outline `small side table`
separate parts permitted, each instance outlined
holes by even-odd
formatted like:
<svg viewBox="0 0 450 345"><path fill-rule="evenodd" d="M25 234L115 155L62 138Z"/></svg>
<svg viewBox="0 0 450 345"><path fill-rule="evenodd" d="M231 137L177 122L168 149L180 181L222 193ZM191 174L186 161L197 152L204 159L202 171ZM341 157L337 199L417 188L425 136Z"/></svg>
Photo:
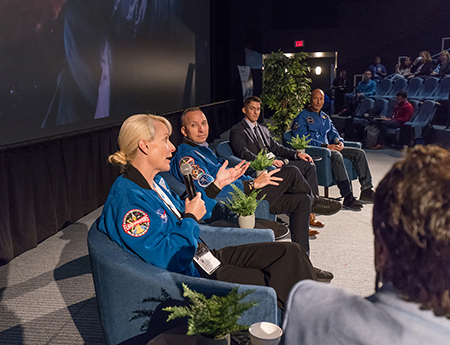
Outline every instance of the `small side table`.
<svg viewBox="0 0 450 345"><path fill-rule="evenodd" d="M289 234L289 230L284 224L274 221L263 219L257 218L255 221L255 228L264 229L272 229L274 232L275 240L279 240L285 237ZM215 221L208 225L219 227L239 227L237 218L226 218L228 219L223 219Z"/></svg>

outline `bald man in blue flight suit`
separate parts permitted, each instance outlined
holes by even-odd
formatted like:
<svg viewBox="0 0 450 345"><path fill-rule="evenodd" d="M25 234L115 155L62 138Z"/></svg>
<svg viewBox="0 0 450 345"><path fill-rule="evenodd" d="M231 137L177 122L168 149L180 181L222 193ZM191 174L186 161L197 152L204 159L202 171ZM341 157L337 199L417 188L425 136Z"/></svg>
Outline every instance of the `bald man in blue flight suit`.
<svg viewBox="0 0 450 345"><path fill-rule="evenodd" d="M308 135L311 140L310 145L315 146L325 147L331 150L331 169L341 194L344 198L343 205L348 208L354 210L360 210L364 205L354 197L351 184L344 164L343 157L351 160L357 171L361 187L361 191L360 200L369 202L373 202L374 193L372 183L372 178L365 153L362 149L351 147L344 147L343 139L334 126L329 116L321 110L324 103L324 95L323 91L319 89L315 89L311 94L310 105L295 118L291 129L294 136L298 136Z"/></svg>

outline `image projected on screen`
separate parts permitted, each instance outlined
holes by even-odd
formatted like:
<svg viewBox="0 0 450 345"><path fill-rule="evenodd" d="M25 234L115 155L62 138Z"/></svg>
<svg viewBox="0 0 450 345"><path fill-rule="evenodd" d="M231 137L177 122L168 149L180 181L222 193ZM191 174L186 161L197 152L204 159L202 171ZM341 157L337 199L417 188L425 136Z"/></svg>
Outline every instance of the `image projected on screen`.
<svg viewBox="0 0 450 345"><path fill-rule="evenodd" d="M184 1L180 0L136 0L132 1L118 0L16 0L0 2L0 147L97 127L119 122L131 113L146 112L161 114L195 105L210 103L209 1L205 0Z"/></svg>

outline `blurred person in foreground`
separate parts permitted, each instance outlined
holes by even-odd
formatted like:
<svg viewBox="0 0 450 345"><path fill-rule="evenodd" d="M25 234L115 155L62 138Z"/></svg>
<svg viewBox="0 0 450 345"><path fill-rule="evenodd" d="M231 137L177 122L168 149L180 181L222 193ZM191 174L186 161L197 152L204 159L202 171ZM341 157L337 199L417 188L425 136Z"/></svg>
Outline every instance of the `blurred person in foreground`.
<svg viewBox="0 0 450 345"><path fill-rule="evenodd" d="M111 189L99 220L99 229L125 250L137 256L146 262L169 271L196 277L201 277L242 284L249 284L273 287L277 293L279 307L284 307L289 291L295 283L302 279L316 279L315 273L306 253L298 244L290 242L268 242L226 247L219 250L207 250L201 240L198 222L204 218L210 217L216 202L206 197L201 190L194 199L183 201L168 188L164 180L158 173L169 170L171 158L175 148L169 139L172 129L171 125L164 117L142 114L130 116L123 124L118 137L119 150L108 158L109 162L119 167L123 175L118 177ZM248 164L240 164L234 169L226 169L225 165L216 175L215 183L220 186L236 179L247 169ZM194 258L206 251L210 254L206 272Z"/></svg>
<svg viewBox="0 0 450 345"><path fill-rule="evenodd" d="M310 344L409 344L449 344L450 340L450 157L448 150L435 146L418 146L408 150L405 159L395 164L380 183L376 190L373 214L373 225L375 241L376 294L363 298L349 291L334 286L318 285L312 282L298 283L291 292L283 325L285 345ZM384 284L378 289L379 282Z"/></svg>

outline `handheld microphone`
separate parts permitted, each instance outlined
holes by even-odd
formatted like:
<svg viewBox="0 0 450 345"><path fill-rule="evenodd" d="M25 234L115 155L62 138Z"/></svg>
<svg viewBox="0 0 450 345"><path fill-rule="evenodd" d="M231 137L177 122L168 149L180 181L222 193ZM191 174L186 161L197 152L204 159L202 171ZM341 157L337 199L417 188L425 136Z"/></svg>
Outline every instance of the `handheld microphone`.
<svg viewBox="0 0 450 345"><path fill-rule="evenodd" d="M334 139L335 145L340 145L340 140L337 138Z"/></svg>
<svg viewBox="0 0 450 345"><path fill-rule="evenodd" d="M192 175L192 169L191 165L187 163L183 163L180 167L180 171L184 178L184 182L186 187L187 194L189 199L190 200L194 199L196 195L196 191L195 186L193 182Z"/></svg>
<svg viewBox="0 0 450 345"><path fill-rule="evenodd" d="M289 159L284 159L282 160L284 164L285 165L289 164L290 160L289 162Z"/></svg>

